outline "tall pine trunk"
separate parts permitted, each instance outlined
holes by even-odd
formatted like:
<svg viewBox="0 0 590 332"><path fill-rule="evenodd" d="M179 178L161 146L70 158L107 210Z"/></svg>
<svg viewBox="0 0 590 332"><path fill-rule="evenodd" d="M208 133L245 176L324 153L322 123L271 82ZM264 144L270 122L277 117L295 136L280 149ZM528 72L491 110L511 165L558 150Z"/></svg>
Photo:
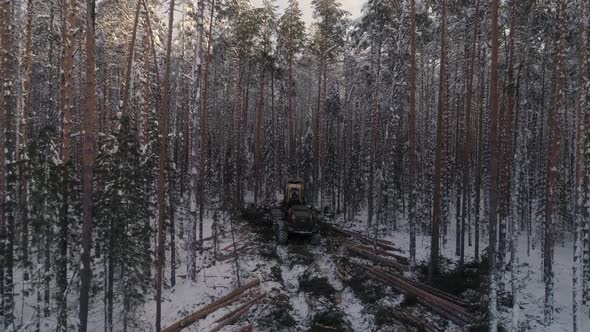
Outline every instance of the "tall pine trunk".
<svg viewBox="0 0 590 332"><path fill-rule="evenodd" d="M498 143L499 125L498 121L499 111L498 88L499 42L499 25L498 21L499 11L499 0L493 0L492 5L492 24L491 41L492 45L491 62L490 104L490 118L491 122L490 141L490 156L489 217L488 237L489 235L488 249L489 273L488 316L489 332L496 332L498 328L497 295L496 237L497 227L497 211L498 167L499 154Z"/></svg>
<svg viewBox="0 0 590 332"><path fill-rule="evenodd" d="M201 128L200 138L201 142L200 148L199 167L199 248L202 254L203 250L203 229L204 207L205 200L204 196L205 192L205 175L207 140L208 123L207 119L208 117L207 108L208 106L207 101L209 90L209 86L208 82L209 78L209 70L211 58L212 31L214 23L214 12L215 0L211 0L210 11L210 17L207 49L205 61L205 68L203 80L203 91L200 102L201 102L200 108L201 112L200 116Z"/></svg>
<svg viewBox="0 0 590 332"><path fill-rule="evenodd" d="M584 122L588 112L586 109L587 77L586 69L587 55L587 23L585 0L579 1L579 10L580 20L579 29L580 37L578 60L578 86L577 115L576 148L576 153L575 157L576 163L575 185L576 191L576 210L574 236L573 251L573 285L572 289L573 305L572 311L573 315L573 331L576 332L581 328L580 313L584 312L582 304L583 283L582 248L580 241L582 234L583 225L588 222L587 198L586 193L589 189L584 187L587 165L584 164L584 144L588 138L587 134L588 124Z"/></svg>
<svg viewBox="0 0 590 332"><path fill-rule="evenodd" d="M93 185L96 139L97 108L96 71L96 47L94 27L95 13L95 0L87 0L86 5L86 93L86 105L83 120L83 127L84 133L83 140L82 173L83 198L82 203L83 207L82 244L80 280L81 281L80 292L80 324L79 331L84 332L87 330L88 318L90 284L92 275L91 268L92 229L93 213Z"/></svg>
<svg viewBox="0 0 590 332"><path fill-rule="evenodd" d="M558 217L558 212L556 208L558 197L557 197L560 162L561 142L561 134L559 126L559 118L563 113L562 105L563 91L563 55L565 44L566 31L565 20L565 11L566 9L565 0L560 0L559 19L559 29L560 33L556 65L553 78L554 89L553 106L549 111L548 122L548 129L547 160L545 172L546 176L546 199L544 233L543 254L544 262L543 266L544 270L545 297L544 302L544 322L546 327L553 323L554 315L554 272L553 268L554 256L554 226Z"/></svg>
<svg viewBox="0 0 590 332"><path fill-rule="evenodd" d="M410 28L411 54L410 63L411 61L410 76L410 116L409 121L410 149L409 153L410 163L409 169L410 185L409 214L410 246L410 250L409 270L411 278L415 278L416 256L416 224L418 220L416 216L417 182L417 169L416 132L416 76L417 72L416 59L416 17L415 0L410 0L411 27Z"/></svg>
<svg viewBox="0 0 590 332"><path fill-rule="evenodd" d="M439 273L439 249L441 213L442 172L444 137L444 117L447 101L446 74L446 40L447 0L442 0L441 35L441 42L439 86L437 117L436 145L435 160L434 189L433 215L430 256L429 277L430 280Z"/></svg>
<svg viewBox="0 0 590 332"><path fill-rule="evenodd" d="M473 87L474 67L476 59L476 52L477 40L479 33L479 21L480 1L477 0L476 5L475 14L473 18L474 32L469 55L469 59L466 83L465 112L464 133L464 149L463 180L463 191L462 195L463 207L461 226L460 264L461 269L464 263L465 251L465 229L466 223L465 221L467 212L471 207L471 179L471 163L472 155L471 132L471 119L472 105Z"/></svg>
<svg viewBox="0 0 590 332"><path fill-rule="evenodd" d="M199 0L198 5L197 28L197 47L196 54L197 60L195 76L196 90L196 97L195 108L191 115L189 122L190 152L190 174L189 213L192 221L189 225L189 251L187 259L187 269L189 280L196 281L196 263L197 243L196 239L197 217L197 211L196 209L198 189L197 166L197 146L198 142L196 133L198 112L199 111L201 102L202 70L204 22L204 0Z"/></svg>
<svg viewBox="0 0 590 332"><path fill-rule="evenodd" d="M132 68L137 31L137 29L141 6L141 2L145 0L137 0L136 10L134 16L134 20L131 39L129 45L127 56L125 76L123 97L122 102L122 108L121 110L122 114L125 114L128 108L130 85L131 82Z"/></svg>
<svg viewBox="0 0 590 332"><path fill-rule="evenodd" d="M67 330L67 297L68 275L68 248L69 226L70 176L70 149L71 121L73 105L74 63L75 32L76 28L76 16L77 0L63 0L63 40L64 46L63 57L63 74L64 72L62 91L63 127L62 168L63 194L58 239L58 245L57 274L56 276L58 288L57 293L58 314L57 331L63 331Z"/></svg>
<svg viewBox="0 0 590 332"><path fill-rule="evenodd" d="M20 165L20 160L24 157L26 158L28 140L29 136L29 126L31 99L31 69L32 47L33 6L33 0L28 0L27 5L27 17L25 43L24 76L23 114L22 117L22 144L17 155L19 163L19 170L18 174L22 176L19 178L20 194L19 204L20 208L22 227L22 243L23 277L23 281L28 282L30 278L31 268L31 264L29 254L29 235L28 190L28 177ZM26 286L23 290L23 295L28 297L28 290ZM22 156L20 151L22 147Z"/></svg>
<svg viewBox="0 0 590 332"><path fill-rule="evenodd" d="M165 236L164 232L166 203L165 201L166 171L168 163L168 125L170 93L171 59L172 38L174 18L174 10L175 0L170 0L166 53L166 65L162 90L162 100L160 117L159 122L160 147L158 165L158 193L157 197L158 211L158 230L156 270L156 320L155 325L156 331L161 331L161 315L162 285L164 256L165 248L164 249Z"/></svg>
<svg viewBox="0 0 590 332"><path fill-rule="evenodd" d="M13 70L11 21L12 9L12 1L5 1L0 3L0 85L1 90L0 127L2 139L0 149L0 205L4 207L9 203L8 197L10 193L9 181L11 166L9 166L11 157L9 148L12 141L10 129L10 123L15 112L13 94ZM4 209L0 215L0 288L2 301L0 305L0 313L4 318L4 325L5 329L12 327L14 320L13 281L12 277L13 259L13 251L11 239L13 239L14 223Z"/></svg>

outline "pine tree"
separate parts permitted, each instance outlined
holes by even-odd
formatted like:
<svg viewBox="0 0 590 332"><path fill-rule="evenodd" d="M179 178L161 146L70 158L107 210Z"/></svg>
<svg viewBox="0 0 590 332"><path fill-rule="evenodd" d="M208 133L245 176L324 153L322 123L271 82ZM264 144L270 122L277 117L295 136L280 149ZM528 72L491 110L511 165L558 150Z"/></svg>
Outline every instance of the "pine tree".
<svg viewBox="0 0 590 332"><path fill-rule="evenodd" d="M293 76L293 64L297 55L304 46L305 38L305 24L302 19L302 13L300 9L298 0L289 0L288 5L284 13L280 19L279 34L279 42L285 49L285 54L288 67L287 100L288 127L287 136L287 154L294 150L295 145L294 122L293 93L296 88Z"/></svg>
<svg viewBox="0 0 590 332"><path fill-rule="evenodd" d="M444 142L443 134L445 125L443 120L447 101L446 72L446 36L447 14L447 1L443 0L442 4L441 31L441 42L440 59L439 90L437 116L436 150L435 165L434 188L434 210L432 224L432 228L429 275L430 280L439 273L439 244L441 217L441 202L442 180L443 148Z"/></svg>
<svg viewBox="0 0 590 332"><path fill-rule="evenodd" d="M417 221L416 214L417 186L417 178L416 174L417 170L416 132L416 77L417 73L416 56L416 14L415 1L411 0L410 5L411 26L410 37L411 49L410 68L410 119L409 123L410 139L410 149L409 153L410 163L409 169L410 175L410 192L409 205L410 246L409 250L410 254L409 267L409 271L412 278L415 278L416 252L416 225Z"/></svg>
<svg viewBox="0 0 590 332"><path fill-rule="evenodd" d="M83 138L82 171L83 201L82 199L83 213L81 262L80 275L80 308L79 317L80 321L79 332L87 332L90 290L92 273L91 268L92 231L93 215L93 185L96 138L96 129L98 114L97 104L96 59L96 46L94 25L95 23L95 0L87 0L86 5L86 47L85 51L86 61L86 96L85 110L83 118L83 128L84 134Z"/></svg>
<svg viewBox="0 0 590 332"><path fill-rule="evenodd" d="M559 17L559 41L554 75L553 79L554 89L553 105L549 112L548 119L548 135L546 173L546 193L543 254L544 261L543 268L543 273L545 288L544 315L544 323L546 327L553 323L554 311L554 272L553 268L554 254L554 237L555 227L558 216L556 209L561 145L561 132L559 126L559 119L564 113L563 99L564 89L563 74L564 76L563 61L566 35L565 17L566 5L564 0L560 0Z"/></svg>
<svg viewBox="0 0 590 332"><path fill-rule="evenodd" d="M2 210L0 217L0 291L2 300L0 304L0 314L4 319L4 329L13 328L14 318L13 270L14 264L14 232L15 228L11 205L12 187L14 173L12 157L14 140L12 127L12 123L15 112L15 106L13 96L13 79L12 34L11 30L12 1L3 1L0 5L0 85L2 89L2 99L0 109L0 129L2 133L2 145L0 145L0 206Z"/></svg>
<svg viewBox="0 0 590 332"><path fill-rule="evenodd" d="M161 311L163 272L165 231L164 229L165 219L165 210L166 206L165 199L165 187L166 169L169 161L168 150L168 131L170 87L171 65L171 55L175 0L170 0L166 54L166 67L163 82L161 111L158 122L160 135L159 140L160 142L158 166L158 193L157 197L158 207L158 225L157 256L156 267L157 272L156 279L156 318L155 327L158 332L161 328Z"/></svg>
<svg viewBox="0 0 590 332"><path fill-rule="evenodd" d="M572 311L573 317L573 332L580 330L581 324L580 319L583 307L583 273L582 246L580 243L583 238L582 228L588 221L589 217L587 208L585 206L588 201L586 195L588 188L584 188L587 165L584 164L584 145L587 138L588 123L585 123L587 115L586 105L587 81L586 67L587 63L587 26L586 7L585 0L581 0L578 5L579 13L579 36L580 40L578 54L578 86L579 92L577 102L576 156L575 154L576 166L575 187L576 200L575 221L573 251L573 268L572 272L573 282L573 306Z"/></svg>
<svg viewBox="0 0 590 332"><path fill-rule="evenodd" d="M100 155L97 160L96 173L97 192L96 196L97 226L106 237L101 240L108 248L104 258L108 261L108 279L109 297L109 307L117 303L123 307L122 327L113 327L112 314L113 307L109 308L109 329L114 330L124 330L136 328L141 319L136 313L138 306L145 301L144 295L151 282L143 266L151 264L151 255L143 255L144 249L148 247L152 232L151 226L146 222L151 216L151 209L145 209L144 185L146 178L146 166L143 162L136 126L129 115L123 115L118 121L118 128L114 131L112 141L102 146Z"/></svg>
<svg viewBox="0 0 590 332"><path fill-rule="evenodd" d="M499 135L498 124L499 103L498 94L498 72L499 50L499 29L498 25L499 7L499 0L493 0L492 5L492 32L491 34L492 50L490 94L490 117L491 121L490 144L490 174L489 225L488 230L489 238L487 256L488 254L489 270L488 323L490 332L496 332L498 328L497 297L497 275L496 250L497 207L498 155L498 133Z"/></svg>

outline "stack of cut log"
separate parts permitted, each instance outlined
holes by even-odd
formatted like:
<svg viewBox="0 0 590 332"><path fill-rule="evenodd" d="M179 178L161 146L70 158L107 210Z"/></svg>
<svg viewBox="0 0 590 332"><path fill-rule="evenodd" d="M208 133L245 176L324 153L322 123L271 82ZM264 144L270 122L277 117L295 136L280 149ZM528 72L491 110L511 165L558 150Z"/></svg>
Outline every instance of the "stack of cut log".
<svg viewBox="0 0 590 332"><path fill-rule="evenodd" d="M475 323L475 318L468 310L472 305L457 297L416 281L413 281L399 275L394 274L377 267L366 266L368 275L390 286L399 292L408 296L415 297L418 303L428 308L439 315L453 322L461 327L466 327Z"/></svg>
<svg viewBox="0 0 590 332"><path fill-rule="evenodd" d="M256 279L245 284L241 287L232 291L232 292L202 308L188 316L178 321L172 325L162 330L162 332L177 332L189 326L197 321L206 317L210 314L220 309L228 306L240 300L246 295L252 294L252 292L245 292L259 285L260 281ZM214 322L214 324L218 324L210 331L217 331L228 325L234 324L242 316L253 306L259 302L266 295L258 293L252 298L234 310L230 312Z"/></svg>
<svg viewBox="0 0 590 332"><path fill-rule="evenodd" d="M325 224L326 229L335 234L341 237L343 237L356 240L356 242L360 242L361 244L366 245L373 247L376 246L379 250L386 251L403 252L403 250L393 247L393 243L389 241L381 239L376 240L363 235L359 233L354 232L342 229L332 224Z"/></svg>
<svg viewBox="0 0 590 332"><path fill-rule="evenodd" d="M326 228L339 239L350 254L364 258L381 265L393 268L399 271L406 271L408 268L408 260L407 258L394 252L403 252L402 250L395 248L391 242L384 240L379 240L371 239L361 234L345 230L342 229L333 225L327 224Z"/></svg>

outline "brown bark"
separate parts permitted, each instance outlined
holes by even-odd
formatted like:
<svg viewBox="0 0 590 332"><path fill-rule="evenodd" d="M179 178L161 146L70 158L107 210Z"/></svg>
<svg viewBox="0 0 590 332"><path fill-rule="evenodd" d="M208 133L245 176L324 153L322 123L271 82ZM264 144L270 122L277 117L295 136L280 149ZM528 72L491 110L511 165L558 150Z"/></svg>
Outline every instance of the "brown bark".
<svg viewBox="0 0 590 332"><path fill-rule="evenodd" d="M134 53L137 31L137 29L139 18L142 0L137 0L136 11L135 11L133 27L132 34L128 50L126 65L125 77L123 97L122 108L121 113L125 114L128 108L129 93L130 89L131 77L132 68Z"/></svg>
<svg viewBox="0 0 590 332"><path fill-rule="evenodd" d="M83 118L83 128L84 132L83 141L82 170L83 202L82 249L81 259L82 265L80 273L81 284L80 291L80 322L79 331L84 332L87 330L89 302L89 296L91 277L91 260L93 208L93 183L96 141L97 106L96 87L96 47L94 27L95 11L95 0L87 0L86 5L86 101L85 112Z"/></svg>
<svg viewBox="0 0 590 332"><path fill-rule="evenodd" d="M431 248L430 254L429 279L432 280L433 276L437 275L439 270L439 242L441 218L441 202L442 180L442 170L444 138L444 114L446 110L447 97L446 78L446 38L447 0L443 0L442 3L441 47L439 83L438 109L437 112L437 128L435 166L434 185L434 207L432 223Z"/></svg>

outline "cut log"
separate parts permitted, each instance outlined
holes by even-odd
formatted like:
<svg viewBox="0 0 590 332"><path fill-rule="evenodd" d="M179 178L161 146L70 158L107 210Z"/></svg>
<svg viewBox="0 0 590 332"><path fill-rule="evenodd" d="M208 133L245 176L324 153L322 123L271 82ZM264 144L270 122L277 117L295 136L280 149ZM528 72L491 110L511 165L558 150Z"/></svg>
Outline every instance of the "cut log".
<svg viewBox="0 0 590 332"><path fill-rule="evenodd" d="M255 304L263 298L266 294L259 294L259 295L233 311L225 315L219 319L214 322L220 324L211 330L211 332L216 332L226 326L234 323L244 314Z"/></svg>
<svg viewBox="0 0 590 332"><path fill-rule="evenodd" d="M239 332L252 332L253 330L252 325L250 324L248 324L244 326L239 329Z"/></svg>
<svg viewBox="0 0 590 332"><path fill-rule="evenodd" d="M410 279L404 278L405 281L425 290L426 291L431 293L437 296L445 299L450 302L454 303L458 305L467 308L472 307L477 304L467 302L462 299L431 286Z"/></svg>
<svg viewBox="0 0 590 332"><path fill-rule="evenodd" d="M411 284L404 280L404 278L395 275L376 267L368 267L369 275L373 276L396 289L403 294L415 296L418 302L434 311L438 314L452 321L458 325L463 327L467 325L472 324L475 320L473 316L464 308L456 304L439 297Z"/></svg>
<svg viewBox="0 0 590 332"><path fill-rule="evenodd" d="M228 294L193 313L170 326L162 330L162 332L176 332L181 330L191 325L196 321L205 317L211 313L223 307L235 302L240 299L241 295L246 291L251 288L258 286L261 282L258 278L247 283L241 287L232 291Z"/></svg>
<svg viewBox="0 0 590 332"><path fill-rule="evenodd" d="M403 252L403 250L398 249L392 246L391 242L383 240L378 240L376 241L361 234L345 230L330 224L327 224L327 228L333 232L350 238L353 238L362 243L366 245L373 246L376 244L380 249L398 252Z"/></svg>
<svg viewBox="0 0 590 332"><path fill-rule="evenodd" d="M350 245L346 245L347 250L348 250L352 253L365 258L373 261L382 265L392 267L400 271L404 271L407 270L407 266L403 265L396 261L389 259L376 255L369 251L358 247Z"/></svg>
<svg viewBox="0 0 590 332"><path fill-rule="evenodd" d="M363 249L371 251L379 255L387 256L395 258L398 262L404 265L408 265L409 264L409 260L407 257L392 253L386 250L382 250L380 249L375 251L373 246L372 246L360 244L356 246L359 247Z"/></svg>
<svg viewBox="0 0 590 332"><path fill-rule="evenodd" d="M317 324L313 324L321 330L319 331L327 331L325 330L332 331L337 331L337 328L331 326L321 325L323 324L315 323Z"/></svg>

